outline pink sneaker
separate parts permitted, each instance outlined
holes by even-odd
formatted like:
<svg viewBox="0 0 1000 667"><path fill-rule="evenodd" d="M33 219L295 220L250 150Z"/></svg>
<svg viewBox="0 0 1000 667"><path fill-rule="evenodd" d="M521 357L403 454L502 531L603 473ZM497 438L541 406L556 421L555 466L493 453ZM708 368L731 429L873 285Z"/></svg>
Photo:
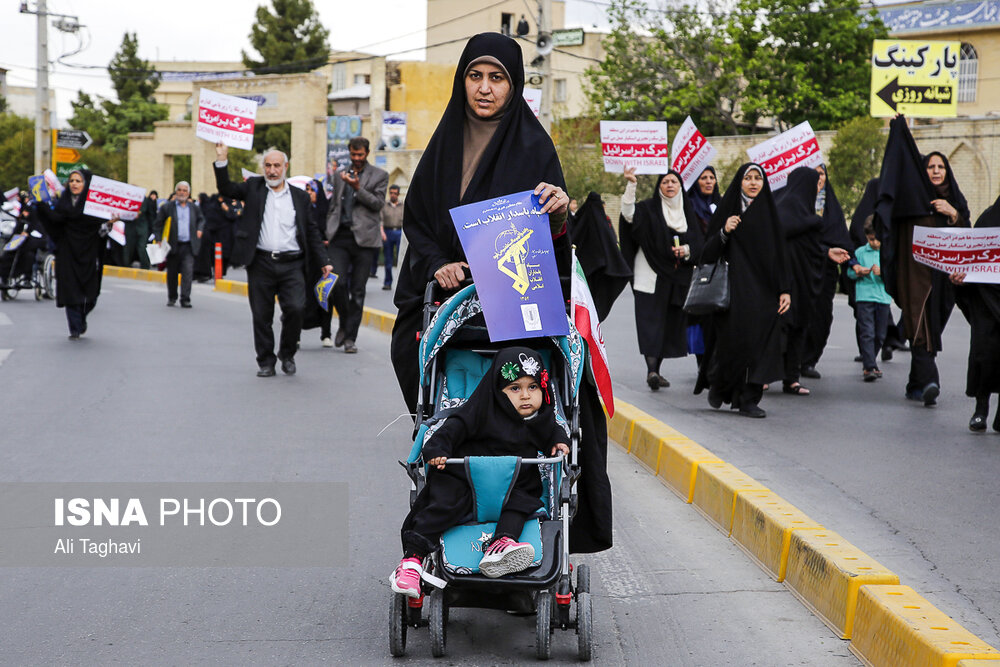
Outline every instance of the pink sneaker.
<svg viewBox="0 0 1000 667"><path fill-rule="evenodd" d="M421 595L421 587L420 583L423 570L421 560L415 557L403 558L398 566L390 577L390 582L392 590L397 593L403 594L412 598L419 598Z"/></svg>
<svg viewBox="0 0 1000 667"><path fill-rule="evenodd" d="M509 537L504 536L490 543L479 565L480 571L485 577L496 578L509 574L522 571L530 566L534 560L535 555L533 546L529 543L516 542Z"/></svg>

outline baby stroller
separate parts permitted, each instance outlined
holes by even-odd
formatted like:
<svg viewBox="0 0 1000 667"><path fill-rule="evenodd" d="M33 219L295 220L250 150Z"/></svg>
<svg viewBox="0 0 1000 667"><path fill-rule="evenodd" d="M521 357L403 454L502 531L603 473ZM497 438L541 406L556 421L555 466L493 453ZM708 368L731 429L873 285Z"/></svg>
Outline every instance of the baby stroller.
<svg viewBox="0 0 1000 667"><path fill-rule="evenodd" d="M538 351L550 372L557 420L567 431L571 455L525 459L512 456L486 456L448 459L446 465L463 466L475 497L476 521L451 528L442 536L439 547L425 560L421 596L417 599L393 592L390 607L390 651L393 656L405 655L407 629L429 626L433 657L444 656L450 607L487 608L536 614L536 656L548 660L554 629L577 631L579 659L586 661L592 656L593 628L589 567L583 563L574 568L569 559L568 530L577 503L576 482L580 474L578 393L584 368L584 342L571 324L568 336L490 343L475 286L470 283L441 304L437 282L432 281L425 292L423 328L419 349L420 387L412 450L404 466L411 481L410 506L426 482L426 471L421 452L424 442L454 409L466 401L489 368L496 350L512 345L525 345ZM496 579L478 573L484 545L491 538L505 498L523 465L537 466L543 482L542 510L526 523L519 540L532 543L536 560L525 570ZM429 609L423 617L425 599Z"/></svg>
<svg viewBox="0 0 1000 667"><path fill-rule="evenodd" d="M49 299L54 299L56 295L55 256L45 248L32 251L35 255L30 274L23 276L17 276L12 273L6 276L0 276L0 300L5 301L16 299L21 289L33 289L36 301L40 301L44 298ZM2 251L6 253L12 253L17 251Z"/></svg>

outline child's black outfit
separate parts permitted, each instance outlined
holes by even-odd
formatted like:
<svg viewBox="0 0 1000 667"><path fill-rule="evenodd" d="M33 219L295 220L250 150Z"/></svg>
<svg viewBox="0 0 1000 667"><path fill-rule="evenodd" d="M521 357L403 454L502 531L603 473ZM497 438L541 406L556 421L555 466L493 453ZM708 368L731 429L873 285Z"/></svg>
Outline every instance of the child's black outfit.
<svg viewBox="0 0 1000 667"><path fill-rule="evenodd" d="M567 439L565 430L556 422L549 380L538 353L526 347L504 348L497 353L490 368L467 402L458 408L424 443L423 461L439 457L458 458L469 456L518 456L524 458L536 458L540 452L547 457L555 445ZM400 528L404 555L423 558L435 549L442 534L451 527L475 520L472 491L463 470L457 466L447 466L443 471L431 466L428 471L427 482ZM525 521L541 508L542 483L537 465L522 466L503 508L492 540L507 536L517 541ZM532 376L543 390L542 407L531 417L523 418L503 391L506 386L525 376Z"/></svg>

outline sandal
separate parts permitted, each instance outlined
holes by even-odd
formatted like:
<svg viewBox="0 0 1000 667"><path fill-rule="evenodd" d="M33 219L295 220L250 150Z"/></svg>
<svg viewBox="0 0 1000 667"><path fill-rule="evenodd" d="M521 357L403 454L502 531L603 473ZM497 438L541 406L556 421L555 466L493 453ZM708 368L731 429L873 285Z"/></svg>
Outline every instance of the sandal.
<svg viewBox="0 0 1000 667"><path fill-rule="evenodd" d="M874 370L868 369L863 371L863 382L871 382L875 381L879 377Z"/></svg>
<svg viewBox="0 0 1000 667"><path fill-rule="evenodd" d="M798 382L789 385L784 383L782 389L783 393L801 396L807 396L811 394L810 390L802 385Z"/></svg>

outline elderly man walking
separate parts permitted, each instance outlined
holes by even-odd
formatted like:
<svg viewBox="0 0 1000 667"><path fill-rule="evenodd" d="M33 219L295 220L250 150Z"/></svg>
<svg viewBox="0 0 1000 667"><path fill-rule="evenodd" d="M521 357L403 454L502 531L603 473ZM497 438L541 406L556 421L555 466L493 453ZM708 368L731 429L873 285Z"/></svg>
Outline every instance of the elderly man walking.
<svg viewBox="0 0 1000 667"><path fill-rule="evenodd" d="M382 242L380 210L384 207L388 180L388 173L368 163L369 141L362 137L354 137L348 144L351 162L350 169L339 169L332 175L333 187L326 223L326 236L329 243L329 252L338 280L333 289L332 299L339 316L339 327L333 343L348 353L358 352L355 343L362 319L369 268ZM329 322L324 322L320 334L326 347L331 327Z"/></svg>
<svg viewBox="0 0 1000 667"><path fill-rule="evenodd" d="M288 158L282 151L270 150L264 154L264 176L251 177L242 183L231 183L228 172L228 147L217 142L214 167L218 192L224 196L244 201L243 215L238 219L231 259L233 266L246 266L258 372L258 377L274 377L276 360L280 360L282 371L289 375L296 373L294 358L301 331L307 291L305 281L310 264L320 267L324 278L332 271L318 226L310 221L308 197L305 192L292 187L286 181ZM276 295L282 312L282 325L277 356L274 351L273 315Z"/></svg>
<svg viewBox="0 0 1000 667"><path fill-rule="evenodd" d="M159 209L154 225L154 231L157 241L162 241L165 223L168 218L172 220L167 241L171 248L166 260L168 301L166 305L172 307L176 305L178 288L178 273L180 277L180 299L182 308L191 308L191 289L194 265L194 258L198 255L204 224L204 217L200 209L189 201L190 186L185 180L176 184L173 199Z"/></svg>

